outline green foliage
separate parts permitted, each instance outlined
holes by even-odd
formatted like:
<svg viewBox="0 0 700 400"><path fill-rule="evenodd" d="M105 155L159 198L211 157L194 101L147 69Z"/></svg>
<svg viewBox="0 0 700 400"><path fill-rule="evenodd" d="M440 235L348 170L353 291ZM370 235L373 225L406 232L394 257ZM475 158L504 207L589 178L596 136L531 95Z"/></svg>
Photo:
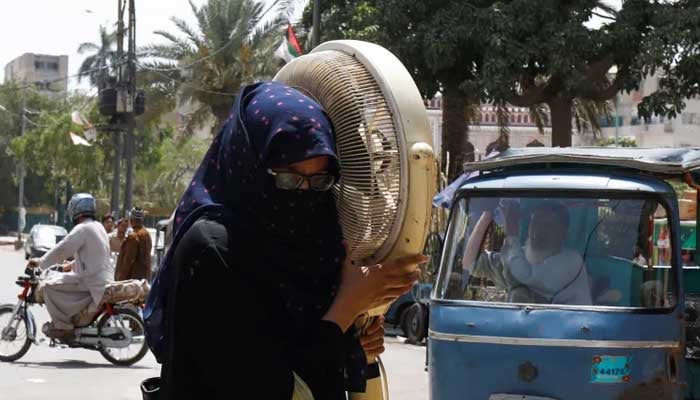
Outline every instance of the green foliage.
<svg viewBox="0 0 700 400"><path fill-rule="evenodd" d="M611 137L599 141L597 144L599 146L625 147L638 147L635 138L625 137L617 138Z"/></svg>
<svg viewBox="0 0 700 400"><path fill-rule="evenodd" d="M605 102L619 92L638 89L640 80L648 74L660 70L667 75L661 82L661 91L640 104L641 114L675 115L683 106L682 99L700 93L700 3L696 0L661 2L649 0L624 0L621 10L614 10L603 1L591 0L492 1L482 0L375 0L382 19L380 26L387 34L387 43L411 69L425 90L425 80L435 79L442 88L455 79L464 94L473 104L507 102L516 106L529 107L547 104L552 112L552 123L556 138L570 134L572 116L587 117L590 130L596 130L594 114L604 112ZM591 22L595 18L602 22L597 27ZM613 66L617 69L614 76L608 74Z"/></svg>
<svg viewBox="0 0 700 400"><path fill-rule="evenodd" d="M101 135L91 146L74 145L70 138L70 132L78 134L82 133L82 128L74 124L71 119L71 112L75 105L79 103L79 98L71 98L66 101L47 102L41 110L41 114L34 120L38 126L33 126L21 137L15 137L10 143L9 148L16 158L22 160L31 172L45 179L46 190L51 191L64 182L70 182L77 190L87 190L98 194L105 190L103 182L109 170L105 168L105 148L110 146L108 139Z"/></svg>
<svg viewBox="0 0 700 400"><path fill-rule="evenodd" d="M645 72L653 73L657 71L662 73L658 91L645 99L638 106L640 116L648 118L655 114L672 118L681 113L685 105L683 100L700 95L700 0L682 0L675 1L658 8L652 17L655 28L650 34L645 45L647 65Z"/></svg>
<svg viewBox="0 0 700 400"><path fill-rule="evenodd" d="M573 117L576 128L579 134L591 133L595 136L601 133L600 119L601 117L611 119L612 111L613 107L610 101L595 101L576 98L573 101ZM542 128L540 126L540 132L543 132Z"/></svg>
<svg viewBox="0 0 700 400"><path fill-rule="evenodd" d="M332 0L322 2L322 41L337 39L356 39L372 41L382 45L394 53L404 64L415 80L422 95L426 98L432 98L439 89L443 93L443 161L448 151L451 158L449 177L453 178L460 173L463 161L473 159L473 146L467 142L467 121L480 102L468 92L460 90L459 86L465 78L465 73L473 62L472 51L468 46L456 46L452 43L448 43L450 35L454 30L459 29L459 24L451 25L448 31L442 32L436 37L429 36L429 28L440 9L446 2L442 1L392 0ZM450 46L449 62L441 65L432 62L426 55L433 47ZM311 25L311 8L307 7L302 23L307 32Z"/></svg>
<svg viewBox="0 0 700 400"><path fill-rule="evenodd" d="M206 152L210 143L209 140L193 137L181 141L171 135L164 139L157 150L162 155L158 163L149 168L140 168L138 172L139 182L135 194L136 201L142 204L148 202L160 207L174 209L189 183L187 179L193 175Z"/></svg>
<svg viewBox="0 0 700 400"><path fill-rule="evenodd" d="M91 85L98 87L103 87L107 84L110 76L116 76L117 57L116 48L116 34L107 30L108 29L100 25L99 32L99 43L84 42L78 48L78 53L83 54L87 52L94 53L84 59L79 69L79 81L87 77Z"/></svg>
<svg viewBox="0 0 700 400"><path fill-rule="evenodd" d="M21 127L21 114L23 99L24 98L26 109L30 111L27 115L26 129L28 133L37 121L38 116L32 112L50 107L53 102L35 92L33 88L24 88L12 83L0 84L0 105L4 108L0 108L0 186L6 189L0 192L0 210L14 208L17 204L17 156L10 146L13 139L20 135ZM35 174L30 165L26 170L27 174L25 181L25 203L29 206L36 205L47 201L50 197L44 192L45 179Z"/></svg>
<svg viewBox="0 0 700 400"><path fill-rule="evenodd" d="M323 0L321 4L321 41L348 39L363 40L371 42L382 42L383 29L381 28L382 18L374 0L333 0L327 1ZM305 42L304 48L311 49L311 36L304 33L311 32L313 21L313 1L309 1L304 11L301 22L301 33L299 40Z"/></svg>
<svg viewBox="0 0 700 400"><path fill-rule="evenodd" d="M271 77L279 66L272 55L280 42L286 19L280 14L261 26L265 4L251 0L209 0L200 7L190 3L198 24L193 28L177 16L171 18L178 32L157 31L156 33L167 40L167 44L151 44L142 49L143 56L151 57L152 61L143 63L142 69L151 71L150 77L154 84L172 85L170 93L177 93L180 104L191 104L194 108L188 119L187 133L205 126L210 116L214 116L217 128L223 125L228 116L233 99L242 85ZM274 4L288 4L278 0Z"/></svg>

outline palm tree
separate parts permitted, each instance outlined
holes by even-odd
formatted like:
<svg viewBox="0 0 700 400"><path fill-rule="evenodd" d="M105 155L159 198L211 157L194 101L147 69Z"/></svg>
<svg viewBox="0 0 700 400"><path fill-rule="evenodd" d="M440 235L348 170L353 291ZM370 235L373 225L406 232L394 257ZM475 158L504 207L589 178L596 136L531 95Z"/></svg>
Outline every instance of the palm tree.
<svg viewBox="0 0 700 400"><path fill-rule="evenodd" d="M594 140L601 132L600 120L604 118L610 119L612 115L613 106L609 100L594 101L589 99L575 98L573 101L573 115L574 121L578 134L582 134L591 135Z"/></svg>
<svg viewBox="0 0 700 400"><path fill-rule="evenodd" d="M114 32L109 32L104 26L100 26L99 31L100 38L99 43L92 43L88 42L80 44L78 48L78 53L81 54L88 52L93 52L93 54L87 57L80 66L78 79L79 81L86 77L89 79L91 85L102 88L107 83L117 63L117 55L114 47L116 43L116 36Z"/></svg>
<svg viewBox="0 0 700 400"><path fill-rule="evenodd" d="M189 104L194 108L188 117L187 132L203 127L212 114L216 121L216 132L226 121L235 95L243 85L272 76L279 66L272 55L282 36L282 29L287 21L282 13L261 24L267 11L273 8L282 9L291 7L292 0L276 0L266 9L262 2L250 0L209 0L199 8L190 1L191 8L198 22L195 29L176 16L171 18L177 29L177 34L164 31L154 32L166 40L166 44L150 44L141 51L143 56L156 58L141 64L143 69L157 72L162 79L175 81L180 104Z"/></svg>

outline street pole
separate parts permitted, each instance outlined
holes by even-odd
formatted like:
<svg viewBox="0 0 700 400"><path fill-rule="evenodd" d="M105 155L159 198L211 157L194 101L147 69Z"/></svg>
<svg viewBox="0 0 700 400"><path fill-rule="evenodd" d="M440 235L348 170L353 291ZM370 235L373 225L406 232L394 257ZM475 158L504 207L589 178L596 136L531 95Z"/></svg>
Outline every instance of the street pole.
<svg viewBox="0 0 700 400"><path fill-rule="evenodd" d="M22 232L24 229L26 222L26 211L24 207L24 182L25 172L23 160L18 160L18 187L19 185L18 194L18 209L17 232L17 240L14 246L18 249L21 248L23 243L22 238ZM26 111L26 98L24 90L22 90L21 112L20 115L21 120L20 127L20 136L24 135L26 127L25 115Z"/></svg>
<svg viewBox="0 0 700 400"><path fill-rule="evenodd" d="M110 204L111 212L115 219L119 217L120 179L121 155L122 151L121 138L121 133L118 127L112 133L114 148L114 157L112 189L112 195Z"/></svg>
<svg viewBox="0 0 700 400"><path fill-rule="evenodd" d="M619 120L618 111L618 95L616 94L614 98L615 116L615 147L619 147L619 140L618 135L619 137L618 127L619 123L618 118Z"/></svg>
<svg viewBox="0 0 700 400"><path fill-rule="evenodd" d="M133 171L134 167L133 163L134 153L134 110L136 99L136 81L135 54L136 50L135 41L135 11L134 0L129 0L129 15L128 38L128 66L128 94L131 107L131 111L127 113L126 154L126 181L124 207L124 215L132 208L133 192Z"/></svg>
<svg viewBox="0 0 700 400"><path fill-rule="evenodd" d="M318 46L320 42L320 0L314 0L313 11L313 26L312 43L313 41L312 48Z"/></svg>
<svg viewBox="0 0 700 400"><path fill-rule="evenodd" d="M124 215L126 215L132 207L133 183L133 155L134 147L133 124L133 118L128 116L127 129L125 140L125 159L126 167L125 186L124 209Z"/></svg>
<svg viewBox="0 0 700 400"><path fill-rule="evenodd" d="M122 146L121 117L114 115L111 121L114 129L113 133L114 153L113 178L112 185L112 195L110 205L112 215L117 219L120 214L119 209L121 176L120 178L121 166ZM121 101L119 94L119 90L123 81L123 68L122 68L124 29L124 24L123 20L125 8L125 4L124 0L117 0L118 10L117 37L117 103Z"/></svg>

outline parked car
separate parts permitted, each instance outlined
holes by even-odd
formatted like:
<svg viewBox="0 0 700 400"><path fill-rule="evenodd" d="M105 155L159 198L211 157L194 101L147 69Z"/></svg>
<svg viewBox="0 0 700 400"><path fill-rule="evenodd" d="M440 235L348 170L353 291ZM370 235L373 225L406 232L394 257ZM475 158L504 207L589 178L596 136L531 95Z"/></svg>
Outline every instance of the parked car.
<svg viewBox="0 0 700 400"><path fill-rule="evenodd" d="M427 337L428 317L428 306L421 301L424 299L429 299L429 293L432 288L432 284L416 283L410 291L401 296L391 304L384 316L386 324L393 329L400 329L403 336L407 338L407 342L414 344L420 344Z"/></svg>
<svg viewBox="0 0 700 400"><path fill-rule="evenodd" d="M152 276L156 276L155 275L165 254L165 252L169 243L169 237L172 235L167 231L171 226L172 218L168 219L164 219L157 222L156 228L155 239L154 243L155 255L155 262Z"/></svg>
<svg viewBox="0 0 700 400"><path fill-rule="evenodd" d="M25 255L25 259L44 256L43 255L47 252L68 234L65 228L55 225L48 225L38 224L33 226L25 243L24 247Z"/></svg>
<svg viewBox="0 0 700 400"><path fill-rule="evenodd" d="M443 240L441 234L433 232L428 235L423 253L431 257L429 262L421 266L421 281L415 284L412 289L393 302L385 314L385 322L393 329L400 328L408 343L421 344L428 335L430 297L440 258Z"/></svg>
<svg viewBox="0 0 700 400"><path fill-rule="evenodd" d="M160 260L160 251L163 247L163 235L159 233L156 229L152 228L146 228L151 238L151 243L152 243L150 255L151 255L151 266L152 276L154 276L158 268Z"/></svg>

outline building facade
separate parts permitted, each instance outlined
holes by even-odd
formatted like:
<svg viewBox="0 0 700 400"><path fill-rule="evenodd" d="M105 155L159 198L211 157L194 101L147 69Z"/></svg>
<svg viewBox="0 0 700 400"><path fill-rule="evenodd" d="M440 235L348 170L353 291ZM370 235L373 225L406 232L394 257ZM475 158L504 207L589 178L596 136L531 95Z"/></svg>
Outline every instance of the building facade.
<svg viewBox="0 0 700 400"><path fill-rule="evenodd" d="M544 132L540 133L527 108L509 106L509 143L511 147L542 146L551 146L551 129L548 125L544 127ZM498 139L500 132L497 121L496 107L488 104L484 104L479 107L478 124L469 124L465 121L468 131L468 139L474 146L477 160L483 158L486 154L486 150L489 145ZM435 149L439 157L442 149L442 97L438 93L436 96L425 102L430 126L432 131Z"/></svg>
<svg viewBox="0 0 700 400"><path fill-rule="evenodd" d="M64 55L58 55L60 56L26 53L8 63L5 67L5 82L32 83L40 93L48 95L64 94L67 92L68 78L68 56Z"/></svg>
<svg viewBox="0 0 700 400"><path fill-rule="evenodd" d="M639 90L628 93L621 93L612 101L616 104L612 111L612 118L601 118L602 138L591 139L587 137L574 138L575 145L589 145L598 143L603 138L613 142L615 138L622 139L633 139L638 147L652 148L667 147L693 147L700 146L700 98L685 100L685 109L677 117L672 119L654 116L648 121L638 117L637 106L645 96L650 95L658 89L659 75L642 80Z"/></svg>

